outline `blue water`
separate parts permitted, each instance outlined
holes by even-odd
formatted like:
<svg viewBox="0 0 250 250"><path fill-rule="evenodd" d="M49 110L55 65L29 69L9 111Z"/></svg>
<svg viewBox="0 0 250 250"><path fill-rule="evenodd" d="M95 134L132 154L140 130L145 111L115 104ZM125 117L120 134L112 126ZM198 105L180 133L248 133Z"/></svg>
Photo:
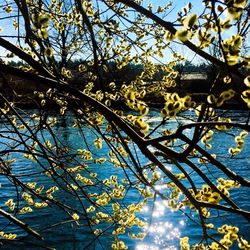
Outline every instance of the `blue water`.
<svg viewBox="0 0 250 250"><path fill-rule="evenodd" d="M17 217L30 225L33 229L38 230L46 240L42 243L26 235L23 230L10 223L4 218L0 216L0 231L15 232L22 241L4 245L2 249L42 249L41 244L58 249L111 249L112 238L108 233L113 232L109 228L106 235L96 239L87 226L85 220L80 220L81 227L78 227L64 211L53 204L44 209L35 209L35 213L28 213ZM198 243L201 238L202 230L196 225L197 218L196 213L192 213L187 209L183 209L194 221L189 219L179 211L174 212L169 209L166 203L156 196L155 201L151 199L143 211L137 216L150 224L147 230L148 234L143 241L132 240L126 234L119 236L120 239L125 241L129 248L139 250L146 249L179 249L179 237L190 236L190 243ZM108 146L104 144L102 150L96 149L92 141L99 135L91 129L85 126L82 132L72 127L72 114L67 114L66 120L58 117L58 125L52 129L62 145L69 146L71 154L77 149L84 149L88 147L93 153L93 158L106 157L109 150ZM221 134L215 133L213 139L213 147L208 151L217 154L217 158L232 170L245 178L249 178L250 166L250 156L249 152L250 136L246 137L244 151L237 156L237 160L228 158L228 147L235 146L233 134L239 134L239 130L235 129L228 134ZM38 186L43 185L47 188L55 185L50 178L40 172L44 169L33 161L24 159L23 154L15 153L16 161L12 166L12 173L18 175L19 179L25 183L30 182L38 182ZM223 213L218 214L213 212L215 228L225 224L239 226L241 235L250 242L250 224L239 215ZM101 165L88 162L88 170L96 173L102 180L116 174L120 180L126 176L121 168L116 168L111 164L107 162ZM21 189L17 190L11 180L2 175L0 176L1 190L0 202L1 208L6 209L4 202L11 198L20 198ZM53 195L58 200L62 201L69 206L81 210L83 206L87 207L91 204L83 196L79 199L66 192L62 188ZM0 143L0 151L17 145L13 132L10 126L3 122L0 126L0 133L2 137ZM250 190L245 188L231 190L231 198L243 209L250 211L249 197ZM131 188L127 192L126 197L122 202L123 206L141 201L137 191ZM210 177L218 177L222 175L213 166L206 164L199 167ZM244 122L248 114L242 111L233 111L228 114L236 121ZM138 162L142 166L148 162L135 146L129 145ZM69 155L62 160L70 167L79 165L82 160L78 157L73 157ZM53 137L45 130L37 135L41 141L50 139L53 143ZM149 120L152 125L158 123L158 111L150 113ZM180 123L186 123L193 114L189 113L178 119ZM87 191L100 192L101 185L97 185L94 189L90 187ZM30 142L27 130L22 130L23 138ZM196 183L202 185L202 181L193 173L192 177ZM171 129L176 126L176 122L170 122L164 126ZM211 230L211 234L218 239L222 238L215 230ZM126 170L132 181L136 180L131 171L127 168ZM40 162L47 168L49 163L44 159ZM140 229L136 228L130 231L138 234ZM186 130L186 136L192 134L192 130ZM105 224L93 227L105 229ZM167 166L174 171L174 167L169 164ZM24 202L20 199L20 206L24 206ZM61 224L65 219L71 222ZM128 164L133 166L132 162L128 159ZM163 190L161 185L158 185L159 190ZM61 180L57 179L58 183L62 184ZM236 245L231 249L237 249ZM22 148L18 145L17 149ZM108 205L107 209L111 209Z"/></svg>

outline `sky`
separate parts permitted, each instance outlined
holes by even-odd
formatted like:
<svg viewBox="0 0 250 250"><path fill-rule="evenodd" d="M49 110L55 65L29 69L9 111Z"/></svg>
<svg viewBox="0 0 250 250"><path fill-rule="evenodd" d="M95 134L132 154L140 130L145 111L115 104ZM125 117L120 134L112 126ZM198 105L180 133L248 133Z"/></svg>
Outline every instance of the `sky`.
<svg viewBox="0 0 250 250"><path fill-rule="evenodd" d="M0 37L2 34L2 36L6 35L8 36L14 33L15 33L14 28L11 21L7 19L2 19L2 18L7 15L3 12L1 5L0 6L0 27L2 27L4 31L0 33ZM171 11L167 17L166 21L170 21L174 20L177 16L177 12L181 10L182 8L183 7L187 5L189 1L178 0L174 0L172 6ZM184 54L190 61L194 56L193 52L191 52L178 44L179 45L172 45L172 48L180 53ZM150 2L151 3L155 6L161 5L165 5L170 1L162 0L144 0L143 5L143 6L147 6ZM203 8L201 0L193 0L192 2L193 8L192 12L195 12L200 13ZM5 49L4 49L0 47L0 56L5 55L6 53ZM14 42L14 40L10 38L7 38L11 41ZM200 59L195 58L195 62ZM1 3L4 0L0 0ZM13 15L11 14L7 14L8 15ZM165 59L160 59L163 60L167 60Z"/></svg>
<svg viewBox="0 0 250 250"><path fill-rule="evenodd" d="M203 3L202 5L202 0L190 0L192 1L185 0L172 0L172 7L170 12L167 17L166 21L171 21L169 22L176 20L177 14L183 7L187 6L190 1L192 5L192 8L191 13L195 13L199 14L203 11L204 7ZM184 55L187 60L191 61L195 64L199 64L203 62L201 58L200 57L195 55L194 52L193 52L186 48L186 46L180 44L182 43L178 42L178 44L176 44L172 43L171 48L181 54ZM170 2L167 0L144 0L143 2L143 6L147 6L148 4L152 3L153 6L164 5L168 4Z"/></svg>

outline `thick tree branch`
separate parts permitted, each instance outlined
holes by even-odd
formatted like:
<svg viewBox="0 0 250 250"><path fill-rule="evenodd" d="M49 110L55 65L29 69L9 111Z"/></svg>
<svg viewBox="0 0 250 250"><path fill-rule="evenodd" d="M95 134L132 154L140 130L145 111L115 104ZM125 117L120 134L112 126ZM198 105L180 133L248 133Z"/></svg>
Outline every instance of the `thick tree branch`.
<svg viewBox="0 0 250 250"><path fill-rule="evenodd" d="M171 22L168 22L159 17L142 6L136 3L135 1L131 0L115 0L115 2L119 3L119 2L124 4L132 8L138 12L144 15L173 34L175 34L177 30L176 29ZM229 66L224 62L218 59L207 53L188 40L186 41L182 41L183 44L192 51L203 58L218 66L223 68L227 67L230 69L230 73L231 73L237 77L239 77L244 80L244 75L243 75L237 70L238 66L239 65Z"/></svg>
<svg viewBox="0 0 250 250"><path fill-rule="evenodd" d="M0 215L4 216L6 218L10 221L17 225L24 230L30 235L40 240L43 240L43 237L38 233L34 230L29 227L28 224L25 223L19 220L10 214L0 208Z"/></svg>
<svg viewBox="0 0 250 250"><path fill-rule="evenodd" d="M1 37L0 38L0 46L13 53L21 59L25 61L30 66L34 69L40 73L38 74L44 75L44 76L53 78L53 75L46 69L37 61L33 59L30 55L26 53L21 49ZM12 73L14 73L13 71Z"/></svg>

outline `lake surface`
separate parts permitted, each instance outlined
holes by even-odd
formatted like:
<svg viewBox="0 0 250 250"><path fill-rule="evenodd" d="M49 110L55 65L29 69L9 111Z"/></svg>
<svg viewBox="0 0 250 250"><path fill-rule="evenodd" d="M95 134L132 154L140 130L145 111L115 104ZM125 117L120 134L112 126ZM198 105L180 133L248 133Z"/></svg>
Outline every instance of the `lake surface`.
<svg viewBox="0 0 250 250"><path fill-rule="evenodd" d="M179 249L179 237L190 236L190 243L199 242L202 232L195 222L189 219L179 211L175 212L171 211L166 202L157 197L155 201L151 200L148 204L138 216L150 224L147 229L148 235L141 241L131 239L125 234L119 238L124 240L130 249L143 250ZM78 227L75 222L64 223L60 223L68 218L65 212L54 205L52 205L44 209L37 209L35 213L27 213L20 217L32 227L40 232L46 240L47 246L59 249L111 249L112 239L109 235L100 237L100 240L94 240L94 235L84 226ZM220 135L215 133L213 139L213 147L210 151L216 153L218 159L237 173L249 179L250 167L250 136L247 137L245 143L245 150L237 156L237 160L223 157L228 154L228 147L235 146L234 137L229 134ZM12 171L24 182L39 182L39 185L50 187L54 185L51 179L43 174L38 174L40 168L38 164L24 159L21 154L16 154L17 161L12 165ZM78 129L72 128L72 115L68 114L66 120L58 117L58 125L54 129L55 135L60 139L61 143L75 149L84 148L84 144L82 134ZM13 232L17 233L19 237L23 237L23 244L17 243L4 245L2 249L43 249L38 242L29 237L25 237L24 231L11 223L9 224L5 218L0 217L0 231ZM240 228L241 235L250 242L250 225L241 216L224 213L221 213L215 220L215 226L220 226L224 224L235 225ZM90 170L95 173L103 179L108 177L113 174L117 175L120 180L125 177L124 172L120 169L115 168L109 163L103 164L89 164ZM17 197L18 191L9 179L1 175L0 177L1 189L0 204L2 208L6 209L5 203L8 199ZM240 190L236 189L231 191L231 197L242 209L250 210L249 198L250 194L250 190L242 187ZM59 190L55 195L56 199L63 200L66 204L81 209L78 199L72 199L71 195ZM105 144L100 151L91 143L88 148L93 152L93 158L98 158L107 156L109 149ZM123 202L124 205L139 201L138 191L131 189L127 191L126 198ZM244 111L233 111L228 114L236 121L245 121L248 113ZM0 145L0 150L3 150L14 144L12 133L8 132L10 138L1 138ZM94 140L98 136L89 128L84 128L84 136L89 142ZM137 153L138 161L143 165L149 161L134 147L133 149L135 154ZM219 177L218 173L209 165L202 167L204 172ZM158 112L152 112L148 120L153 124L158 121ZM0 134L7 134L8 126L0 123ZM179 123L186 123L193 114L187 113L184 118L179 119ZM49 133L44 132L43 134L39 135L42 140L53 139ZM177 123L171 122L166 125L166 128L173 128ZM68 164L74 166L73 160L68 159ZM220 235L214 230L212 235L219 237ZM198 185L200 180L194 176L193 177ZM236 129L231 132L236 134L240 132ZM158 185L157 189L161 190L162 186ZM191 131L187 131L187 135L191 134ZM194 214L190 214L192 218L195 218ZM82 202L87 204L83 197ZM171 165L166 166L171 170ZM85 223L80 220L80 225ZM21 200L19 206L23 205ZM238 249L236 245L233 249ZM54 227L50 228L53 223ZM136 228L135 231L140 232ZM93 241L90 245L87 244Z"/></svg>

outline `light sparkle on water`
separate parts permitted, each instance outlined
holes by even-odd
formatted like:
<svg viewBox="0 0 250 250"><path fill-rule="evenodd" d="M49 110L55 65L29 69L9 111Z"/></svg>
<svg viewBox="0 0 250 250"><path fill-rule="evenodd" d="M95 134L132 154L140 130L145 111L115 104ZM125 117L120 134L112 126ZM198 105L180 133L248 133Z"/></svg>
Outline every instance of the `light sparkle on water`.
<svg viewBox="0 0 250 250"><path fill-rule="evenodd" d="M138 244L135 249L136 250L177 250L177 248L173 246L165 247L163 248L155 246L152 246L144 244Z"/></svg>
<svg viewBox="0 0 250 250"><path fill-rule="evenodd" d="M186 221L183 220L179 221L179 224L182 226L186 225L185 224L185 222Z"/></svg>
<svg viewBox="0 0 250 250"><path fill-rule="evenodd" d="M180 228L185 227L185 220L179 220L178 223L173 224L171 221L172 216L172 212L168 205L167 200L156 200L154 203L153 212L149 206L145 206L143 209L143 213L148 213L152 212L151 216L152 216L149 224L144 230L147 235L144 242L139 243L134 250L177 250L173 241L178 240L181 236ZM155 189L160 190L165 186L163 185L158 185ZM147 239L151 242L152 243L147 244Z"/></svg>

